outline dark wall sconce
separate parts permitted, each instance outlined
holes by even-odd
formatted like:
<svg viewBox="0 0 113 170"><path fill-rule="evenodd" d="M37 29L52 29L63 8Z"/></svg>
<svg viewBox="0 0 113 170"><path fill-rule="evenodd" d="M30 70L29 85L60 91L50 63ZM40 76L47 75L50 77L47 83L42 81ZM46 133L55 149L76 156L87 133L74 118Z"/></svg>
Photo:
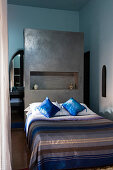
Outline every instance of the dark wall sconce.
<svg viewBox="0 0 113 170"><path fill-rule="evenodd" d="M106 67L107 66L103 65L102 70L102 97L106 97Z"/></svg>

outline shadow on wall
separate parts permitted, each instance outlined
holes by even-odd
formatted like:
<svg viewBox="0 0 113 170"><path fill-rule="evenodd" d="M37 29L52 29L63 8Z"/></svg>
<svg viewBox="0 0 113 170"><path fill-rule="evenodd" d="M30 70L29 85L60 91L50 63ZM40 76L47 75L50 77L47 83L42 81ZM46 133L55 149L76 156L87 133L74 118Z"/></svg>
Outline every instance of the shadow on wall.
<svg viewBox="0 0 113 170"><path fill-rule="evenodd" d="M99 36L95 36L94 38L93 36L93 39L90 37L92 45L90 49L91 53L90 62L90 106L93 111L97 113L99 112L99 103L100 87L100 82L99 71L100 65L99 67L100 60L99 55L100 57L100 43ZM98 35L98 29L100 28L96 28L96 31ZM94 31L95 30L92 30L92 35Z"/></svg>

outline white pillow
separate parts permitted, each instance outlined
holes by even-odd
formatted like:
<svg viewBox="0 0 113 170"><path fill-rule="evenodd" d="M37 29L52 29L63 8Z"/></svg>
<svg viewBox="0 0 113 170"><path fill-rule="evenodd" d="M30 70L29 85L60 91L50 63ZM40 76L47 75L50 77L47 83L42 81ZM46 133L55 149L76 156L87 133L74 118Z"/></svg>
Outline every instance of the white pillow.
<svg viewBox="0 0 113 170"><path fill-rule="evenodd" d="M29 104L30 109L34 109L42 103L43 102L35 102L37 103L33 103Z"/></svg>
<svg viewBox="0 0 113 170"><path fill-rule="evenodd" d="M54 104L61 110L59 111L55 114L55 118L57 116L70 116L69 112L67 111L65 111L67 110L63 108L62 103L58 104L57 100Z"/></svg>
<svg viewBox="0 0 113 170"><path fill-rule="evenodd" d="M62 105L63 104L58 104L57 100L56 102L52 102L53 104L57 106L60 110L61 111L59 111L54 115L55 117L60 116L70 116L69 112L64 109ZM42 115L38 109L35 108L40 105L42 102L38 102L36 103L31 103L30 106L25 109L25 111L29 111L33 113L31 114L36 114L40 116Z"/></svg>
<svg viewBox="0 0 113 170"><path fill-rule="evenodd" d="M38 103L34 103L28 104L30 105L26 108L25 109L24 111L27 112L30 110L34 109L35 107L40 105L42 103L40 102L36 102Z"/></svg>
<svg viewBox="0 0 113 170"><path fill-rule="evenodd" d="M33 114L38 114L36 115L42 116L42 115L38 109L35 108L40 105L42 102L38 102L36 103L31 103L24 111L28 112L26 114L32 113ZM60 110L61 111L59 111L54 115L55 117L60 116L70 116L69 112L65 109L63 107L61 102L60 104L56 101L57 102L52 102L53 104L57 106ZM79 103L85 107L87 108L81 112L78 113L77 116L91 115L95 115L97 113L95 113L87 107L84 103Z"/></svg>
<svg viewBox="0 0 113 170"><path fill-rule="evenodd" d="M38 109L35 108L41 104L41 102L36 102L38 103L33 103L29 104L29 106L23 111L27 112L26 115L28 115L30 113L35 114L39 114L41 117L41 114Z"/></svg>
<svg viewBox="0 0 113 170"><path fill-rule="evenodd" d="M36 108L43 102L39 102L35 103L31 103L30 106L30 107L32 114L36 114L40 116L42 116L42 115L38 109Z"/></svg>
<svg viewBox="0 0 113 170"><path fill-rule="evenodd" d="M93 115L97 114L95 113L87 107L84 103L79 103L82 105L86 108L87 109L85 109L81 112L77 113L77 116L92 115Z"/></svg>
<svg viewBox="0 0 113 170"><path fill-rule="evenodd" d="M28 105L27 109L26 107L24 111L27 112L31 109L30 108Z"/></svg>
<svg viewBox="0 0 113 170"><path fill-rule="evenodd" d="M86 109L81 112L77 113L77 116L81 116L90 115L95 115L97 113L95 113L87 107L88 106L83 103L79 103L82 105L86 108ZM70 113L65 109L64 108L62 105L64 103L60 103L60 105L62 108L62 112L64 111L64 115L63 113L61 115L71 116L70 115ZM57 113L56 112L56 114L57 114Z"/></svg>
<svg viewBox="0 0 113 170"><path fill-rule="evenodd" d="M31 114L31 110L29 108L29 111L26 111L26 115L27 115Z"/></svg>
<svg viewBox="0 0 113 170"><path fill-rule="evenodd" d="M33 116L40 117L44 117L44 115L43 115L39 112L35 113L37 112L32 112L30 109L26 114L26 116L29 116L31 113Z"/></svg>
<svg viewBox="0 0 113 170"><path fill-rule="evenodd" d="M67 111L63 108L61 108L61 110L55 114L55 118L57 116L70 116L69 112Z"/></svg>
<svg viewBox="0 0 113 170"><path fill-rule="evenodd" d="M41 116L42 115L38 109L36 108L43 102L39 102L35 103L31 103L29 107L30 111L31 109L32 114L36 114ZM56 102L52 102L53 104L60 108L59 104ZM28 109L27 107L25 110Z"/></svg>

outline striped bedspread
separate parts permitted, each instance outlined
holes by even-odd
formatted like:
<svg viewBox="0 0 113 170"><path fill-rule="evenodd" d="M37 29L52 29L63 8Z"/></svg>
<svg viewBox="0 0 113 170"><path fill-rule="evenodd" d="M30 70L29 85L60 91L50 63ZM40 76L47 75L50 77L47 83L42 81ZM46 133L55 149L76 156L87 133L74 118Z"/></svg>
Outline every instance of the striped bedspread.
<svg viewBox="0 0 113 170"><path fill-rule="evenodd" d="M32 117L32 115L29 115L26 122L26 134L29 146L31 150L31 158L29 168L32 170L53 170L70 169L74 169L92 167L109 165L113 164L113 122L109 120L103 118L97 115L77 116L70 116L51 118L44 118Z"/></svg>

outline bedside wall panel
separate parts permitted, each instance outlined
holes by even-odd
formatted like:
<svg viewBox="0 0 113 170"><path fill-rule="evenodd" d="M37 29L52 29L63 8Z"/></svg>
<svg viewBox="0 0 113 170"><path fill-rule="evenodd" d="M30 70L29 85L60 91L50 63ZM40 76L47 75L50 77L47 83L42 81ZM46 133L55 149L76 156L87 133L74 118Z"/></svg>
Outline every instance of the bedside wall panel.
<svg viewBox="0 0 113 170"><path fill-rule="evenodd" d="M52 100L60 102L64 102L65 101L71 97L73 97L78 100L78 101L83 102L83 83L84 79L83 76L84 50L84 38L83 33L75 32L53 31L45 30L41 30L25 29L24 33L25 45L24 71L25 83L25 107L27 107L29 103L39 101L43 101L47 95ZM66 72L67 73L78 73L78 76L76 80L77 82L77 89L69 90L71 89L66 89L67 87L63 89L64 83L63 85L59 84L57 84L58 88L57 87L53 88L51 86L50 90L48 85L48 89L42 89L46 87L46 86L41 87L41 84L44 77L40 77L40 88L39 90L32 90L33 83L35 82L33 76L37 76L30 73L37 72L43 72L48 73L48 72L54 75L53 73L57 73L57 77L60 73L64 73L64 77ZM52 79L58 83L60 83L60 81L58 81L58 77ZM46 80L47 78L47 84L49 79L50 78L45 77ZM53 81L51 84L56 85ZM69 82L71 80L68 75ZM35 79L38 79L39 81L38 77ZM34 82L30 82L33 80ZM65 81L67 84L66 80Z"/></svg>

